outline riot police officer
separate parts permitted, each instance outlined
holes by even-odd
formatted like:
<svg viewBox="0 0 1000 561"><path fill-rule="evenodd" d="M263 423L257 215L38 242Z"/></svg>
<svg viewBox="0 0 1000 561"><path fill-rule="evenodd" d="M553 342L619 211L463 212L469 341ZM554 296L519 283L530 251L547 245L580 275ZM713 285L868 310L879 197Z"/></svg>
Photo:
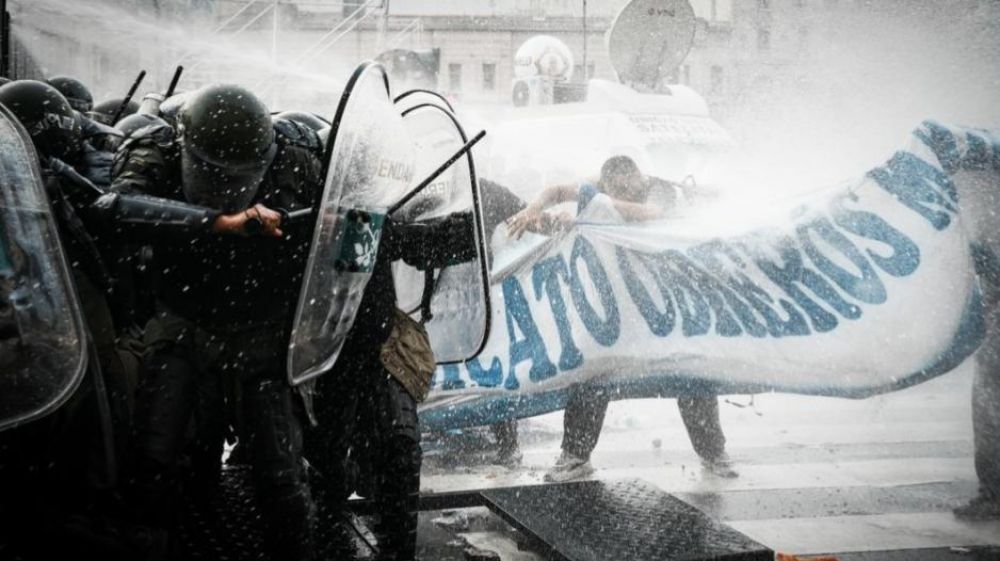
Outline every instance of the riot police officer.
<svg viewBox="0 0 1000 561"><path fill-rule="evenodd" d="M11 508L15 520L26 523L29 531L10 535L28 541L40 530L58 535L65 539L36 539L30 548L44 559L64 550L77 554L88 551L101 555L133 559L158 548L156 533L108 518L115 514L114 493L128 430L128 375L115 341L116 327L107 297L121 298L106 264L114 259L102 241L126 231L130 235L198 235L204 233L243 233L245 213L226 215L207 209L150 198L106 194L85 178L87 161L79 157L84 148L78 116L61 94L43 81L18 81L0 87L0 103L9 108L26 128L38 153L45 185L71 270L93 350L86 380L63 407L52 416L3 433L4 458L18 458L18 462L1 462L4 505ZM42 524L30 515L35 509L44 520ZM67 532L75 539L65 540Z"/></svg>
<svg viewBox="0 0 1000 561"><path fill-rule="evenodd" d="M322 376L316 383L315 413L319 424L307 433L306 456L320 469L326 493L325 504L342 518L338 523L343 528L347 496L363 487L374 494L378 515L375 532L378 539L380 559L409 561L415 559L417 517L422 456L416 404L426 396L436 361L423 326L396 308L397 299L392 273L392 263L401 260L421 270L435 269L475 259L476 253L471 213L465 212L420 222L386 222L371 278L365 290L353 324L333 371ZM372 481L360 482L356 476L358 464L373 468ZM342 530L333 537L344 539ZM343 542L339 547L349 549Z"/></svg>
<svg viewBox="0 0 1000 561"><path fill-rule="evenodd" d="M0 87L0 103L8 107L27 129L40 158L42 176L73 278L93 351L85 380L63 407L52 416L20 428L8 435L17 451L9 453L21 457L23 472L6 473L3 479L13 492L3 494L16 504L16 497L24 493L24 500L34 508L50 508L59 514L43 511L49 530L57 535L68 533L84 540L74 540L71 544L42 538L35 545L42 553L63 547L76 552L93 551L108 555L108 529L94 512L108 514L108 508L94 508L94 501L108 501L114 489L122 448L123 435L127 433L126 390L124 368L115 346L115 330L107 298L112 286L106 259L79 203L79 183L94 188L77 170L86 171L82 155L85 149L79 117L64 97L50 85L36 81L16 81ZM89 528L72 517L91 510L89 523L99 527ZM120 527L112 531L127 540L128 529ZM18 520L32 520L31 516L21 512ZM34 536L33 529L17 538ZM128 548L121 542L110 548ZM26 481L20 476L32 476Z"/></svg>
<svg viewBox="0 0 1000 561"><path fill-rule="evenodd" d="M240 433L248 442L258 503L263 511L266 528L265 545L277 559L307 559L312 555L314 507L300 455L302 434L293 393L284 380L285 356L293 310L309 244L308 226L282 225L274 207L291 211L309 205L320 186L319 142L312 130L284 121L273 123L266 108L251 92L236 86L210 86L191 93L177 113L177 139L164 144L138 135L128 140L116 165L113 191L120 193L143 193L197 204L227 212L245 209L247 214L261 220L274 236L267 238L196 238L190 243L178 244L167 237L152 242L156 316L146 325L146 340L151 352L145 364L145 379L137 397L136 494L141 516L168 525L183 436L195 410L207 418L196 419L198 440L193 457L198 481L210 491L220 468L224 425L222 388L224 376L236 379L244 424Z"/></svg>

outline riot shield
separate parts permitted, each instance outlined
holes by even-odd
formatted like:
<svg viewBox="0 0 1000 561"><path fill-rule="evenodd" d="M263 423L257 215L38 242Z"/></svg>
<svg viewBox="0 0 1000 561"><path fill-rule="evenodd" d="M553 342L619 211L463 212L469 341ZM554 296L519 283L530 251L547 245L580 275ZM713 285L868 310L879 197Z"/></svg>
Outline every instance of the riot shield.
<svg viewBox="0 0 1000 561"><path fill-rule="evenodd" d="M456 112L448 99L438 92L432 90L418 89L412 89L404 92L396 96L394 102L398 110L402 112L422 104L431 104L440 105L453 115Z"/></svg>
<svg viewBox="0 0 1000 561"><path fill-rule="evenodd" d="M437 361L441 363L465 361L479 353L488 337L490 310L487 254L484 247L485 238L480 200L472 156L469 152L393 215L396 222L419 222L458 213L470 213L473 219L465 239L474 239L477 252L474 260L451 263L439 270L419 270L401 261L393 264L398 306L418 320L423 320ZM413 105L402 111L404 121L416 144L418 156L418 176L425 176L465 144L468 139L458 120L438 102ZM403 100L397 97L397 106Z"/></svg>
<svg viewBox="0 0 1000 561"><path fill-rule="evenodd" d="M386 211L390 205L402 198L414 177L416 156L413 143L400 115L393 106L384 69L376 64L367 62L359 66L346 85L332 124L325 160L325 183L321 198L313 205L318 211L310 253L295 316L288 354L288 374L291 385L297 385L330 369L335 362L351 327L375 263Z"/></svg>
<svg viewBox="0 0 1000 561"><path fill-rule="evenodd" d="M10 112L0 104L0 430L32 420L51 412L64 403L80 383L86 363L85 331L71 276L63 252L38 167L38 159L29 136Z"/></svg>

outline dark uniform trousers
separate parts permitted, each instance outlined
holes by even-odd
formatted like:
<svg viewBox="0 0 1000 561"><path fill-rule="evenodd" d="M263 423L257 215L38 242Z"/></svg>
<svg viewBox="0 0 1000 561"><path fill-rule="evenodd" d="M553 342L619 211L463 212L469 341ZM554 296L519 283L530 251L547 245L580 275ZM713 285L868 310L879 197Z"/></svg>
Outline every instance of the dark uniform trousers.
<svg viewBox="0 0 1000 561"><path fill-rule="evenodd" d="M151 351L144 364L144 375L136 401L136 493L141 516L161 525L171 525L176 514L179 478L178 461L189 443L193 475L192 497L211 497L220 475L222 449L227 419L223 388L226 378L233 375L237 380L239 411L242 422L239 433L250 451L254 486L265 526L265 544L274 559L310 559L313 551L315 512L302 459L302 429L296 409L297 398L286 381L283 360L287 339L281 325L255 325L213 334L160 306L155 317L146 326L146 343ZM186 442L193 418L194 443Z"/></svg>
<svg viewBox="0 0 1000 561"><path fill-rule="evenodd" d="M364 495L368 490L358 488L358 474L351 474L352 466L372 473L361 473L361 477L371 477L379 518L375 531L379 540L380 552L387 559L411 560L415 558L416 524L419 496L419 481L422 458L416 401L386 369L376 353L341 355L334 371L327 373L317 381L315 408L318 426L306 434L306 455L322 476L312 483L325 494L324 503L334 512L344 512L348 496L355 490ZM352 462L344 462L349 455Z"/></svg>
<svg viewBox="0 0 1000 561"><path fill-rule="evenodd" d="M598 441L610 400L609 389L581 386L572 390L564 415L564 432L562 450L581 458L589 459ZM678 397L678 404L682 418L694 449L699 456L708 461L718 460L723 454L725 449L725 438L721 427L717 396L709 397Z"/></svg>

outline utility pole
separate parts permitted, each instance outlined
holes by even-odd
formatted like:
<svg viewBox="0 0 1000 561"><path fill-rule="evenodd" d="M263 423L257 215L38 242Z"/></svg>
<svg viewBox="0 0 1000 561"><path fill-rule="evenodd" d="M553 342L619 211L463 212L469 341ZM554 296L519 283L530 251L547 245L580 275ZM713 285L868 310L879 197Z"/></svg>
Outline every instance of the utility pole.
<svg viewBox="0 0 1000 561"><path fill-rule="evenodd" d="M14 78L11 68L11 55L10 57L12 43L11 32L10 15L7 10L7 0L0 0L0 76L10 78Z"/></svg>
<svg viewBox="0 0 1000 561"><path fill-rule="evenodd" d="M277 63L279 21L279 0L273 0L272 43L271 52L272 58L272 62L276 67Z"/></svg>
<svg viewBox="0 0 1000 561"><path fill-rule="evenodd" d="M378 52L377 54L381 53L386 47L389 19L390 0L384 0L382 19L377 48Z"/></svg>
<svg viewBox="0 0 1000 561"><path fill-rule="evenodd" d="M279 23L279 0L273 0L272 38L271 56L272 58L272 68L271 73L278 72L278 45ZM277 107L279 102L278 98L279 84L283 82L279 78L272 87L271 98L271 107Z"/></svg>
<svg viewBox="0 0 1000 561"><path fill-rule="evenodd" d="M582 61L583 75L583 83L586 84L589 78L588 74L587 57L588 59L587 32L587 0L582 0L583 12L582 20L583 36L583 57Z"/></svg>

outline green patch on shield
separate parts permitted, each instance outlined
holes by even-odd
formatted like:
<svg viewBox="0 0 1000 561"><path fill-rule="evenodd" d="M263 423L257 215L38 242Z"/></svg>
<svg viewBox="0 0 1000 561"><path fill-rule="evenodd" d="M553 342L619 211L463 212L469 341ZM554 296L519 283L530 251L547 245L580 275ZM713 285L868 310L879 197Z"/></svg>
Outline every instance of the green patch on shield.
<svg viewBox="0 0 1000 561"><path fill-rule="evenodd" d="M382 231L385 221L385 214L377 213L354 209L342 209L340 218L341 230L341 247L334 264L338 271L357 273L371 273L374 267Z"/></svg>

